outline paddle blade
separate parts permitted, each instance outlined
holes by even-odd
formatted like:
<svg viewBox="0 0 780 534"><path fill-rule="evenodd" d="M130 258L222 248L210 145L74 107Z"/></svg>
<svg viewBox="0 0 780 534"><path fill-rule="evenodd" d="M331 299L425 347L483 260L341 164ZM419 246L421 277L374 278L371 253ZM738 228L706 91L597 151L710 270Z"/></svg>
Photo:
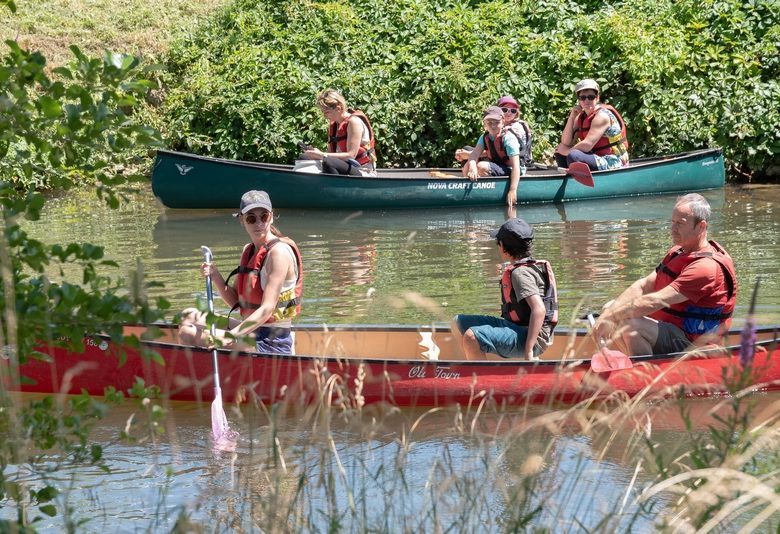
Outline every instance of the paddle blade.
<svg viewBox="0 0 780 534"><path fill-rule="evenodd" d="M215 397L211 406L212 434L213 444L215 449L226 451L231 451L235 449L238 433L230 429L228 421L222 403L221 388L215 387Z"/></svg>
<svg viewBox="0 0 780 534"><path fill-rule="evenodd" d="M569 167L567 173L580 183L588 187L594 187L594 182L590 168L585 162L574 162Z"/></svg>
<svg viewBox="0 0 780 534"><path fill-rule="evenodd" d="M629 357L621 352L604 347L592 355L591 360L591 369L595 372L599 373L632 368L633 364Z"/></svg>

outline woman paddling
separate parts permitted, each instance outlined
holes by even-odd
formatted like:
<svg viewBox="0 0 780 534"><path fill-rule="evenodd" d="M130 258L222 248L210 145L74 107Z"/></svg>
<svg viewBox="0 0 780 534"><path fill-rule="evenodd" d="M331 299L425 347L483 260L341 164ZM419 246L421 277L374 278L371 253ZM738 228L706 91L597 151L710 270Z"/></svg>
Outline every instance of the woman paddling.
<svg viewBox="0 0 780 534"><path fill-rule="evenodd" d="M317 105L323 114L330 122L329 128L328 151L324 152L316 148L309 148L303 152L303 158L322 161L322 173L361 176L376 176L374 143L374 134L369 120L363 112L349 108L343 96L333 89L327 89L320 94L317 99Z"/></svg>
<svg viewBox="0 0 780 534"><path fill-rule="evenodd" d="M273 211L269 196L263 191L251 190L241 197L239 213L234 214L249 235L250 241L244 248L238 268L233 271L226 280L215 265L204 262L201 266L201 272L205 278L210 275L223 301L233 309L239 308L241 319L229 318L228 330L217 329L213 338L206 328L206 314L192 308L183 310L179 336L182 343L203 346L221 345L244 349L250 348L241 338L254 335L256 351L268 353L293 354L293 341L291 333L291 320L299 314L302 295L303 273L300 254L294 241L284 236L273 224ZM229 284L230 278L237 273L234 285Z"/></svg>

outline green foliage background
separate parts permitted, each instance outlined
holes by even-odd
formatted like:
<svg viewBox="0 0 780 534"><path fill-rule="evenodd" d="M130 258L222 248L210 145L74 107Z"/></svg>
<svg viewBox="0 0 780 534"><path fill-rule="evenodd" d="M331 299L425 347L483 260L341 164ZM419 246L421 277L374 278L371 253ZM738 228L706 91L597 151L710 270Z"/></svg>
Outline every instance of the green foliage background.
<svg viewBox="0 0 780 534"><path fill-rule="evenodd" d="M775 0L636 0L629 2L555 0L470 2L415 0L392 2L357 0L333 2L236 0L191 36L173 45L169 58L168 95L165 112L166 133L172 148L217 156L273 162L290 162L295 156L298 139L324 145L326 124L314 105L315 94L329 85L343 91L349 104L367 111L375 125L381 166L448 165L456 147L473 143L480 132L480 110L503 94L514 94L536 134L535 159L549 159L573 101L572 85L585 76L599 79L604 97L626 116L634 158L716 145L724 147L731 170L752 173L780 166L780 84L780 4Z"/></svg>

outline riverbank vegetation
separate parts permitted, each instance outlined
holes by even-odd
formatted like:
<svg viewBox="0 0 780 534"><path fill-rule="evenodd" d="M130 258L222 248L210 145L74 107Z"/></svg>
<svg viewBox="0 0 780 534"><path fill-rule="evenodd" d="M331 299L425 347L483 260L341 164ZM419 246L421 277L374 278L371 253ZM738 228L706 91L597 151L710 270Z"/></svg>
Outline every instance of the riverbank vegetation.
<svg viewBox="0 0 780 534"><path fill-rule="evenodd" d="M312 531L483 530L486 524L498 530L554 529L561 523L555 513L568 512L567 524L608 531L639 524L661 529L691 531L726 525L746 528L777 524L777 412L775 407L751 416L744 374L734 374L733 391L708 434L695 429L684 416L684 432L691 432L690 450L662 448L653 430L652 410L661 404L657 399L618 400L603 408L589 401L571 409L511 410L492 404L488 395L476 394L473 405L444 411L382 413L355 403L330 404L330 396L323 393L324 402L289 418L282 407L235 407L229 412L247 438L238 452L245 467L228 486L228 495L201 526L190 520L200 505L196 494L185 507L152 511L148 530L156 530L171 513L170 531L231 530ZM130 396L138 401L131 416L113 429L111 442L152 443L168 429L171 442L178 439L172 411L153 384L138 383L129 391L106 390L105 398L50 396L32 399L14 392L20 380L19 366L29 359L45 357L35 349L41 341L79 349L85 332L105 331L118 342L138 343L121 336L121 324L161 320L169 307L164 299L148 299L142 264L128 281L107 276L118 265L104 258L103 250L88 243L47 244L30 238L19 223L23 218L40 219L46 199L34 189L96 187L97 201L115 207L123 201L122 188L143 177L124 172L123 156L160 145L160 135L134 113L154 84L149 69L130 56L108 52L96 56L71 48L72 61L51 70L42 54L11 44L4 52L0 69L0 200L4 227L0 240L0 488L0 532L86 531L103 511L102 484L91 485L86 498L80 494L78 469L111 470L102 445L91 433L108 410ZM391 143L387 153L412 162L445 155L440 149L431 156L416 147L429 139L416 107L425 104L428 111L454 111L456 106L437 108L438 97L413 85L412 99L395 105L415 120L406 123L411 143L401 144L400 130L393 135L388 122L380 122ZM596 509L587 495L609 483L616 464L635 472L624 498ZM520 90L497 85L472 85L470 104L457 106L464 132L483 103L496 93ZM298 112L309 115L310 135L321 135L321 121L311 106L312 90L323 82L338 86L336 78L313 80L298 91ZM217 151L237 150L189 127L178 141L192 140ZM347 430L364 438L346 463L338 445ZM355 6L330 4L315 6L329 15L334 28ZM283 120L265 132L281 158L285 153ZM397 7L412 32L398 38L412 39L418 14L415 5ZM443 413L448 424L419 435L422 421ZM266 110L288 110L289 101L270 91ZM508 27L511 13L494 6L504 17L463 5ZM172 94L170 113L183 125L200 125L172 112L185 93ZM566 463L564 439L585 446ZM428 474L417 486L407 474L423 466ZM326 50L334 35L307 35ZM408 50L403 60L416 69L420 50ZM390 454L377 462L377 443L391 443ZM467 444L473 455L455 456L456 441ZM224 109L233 137L237 124L230 105ZM382 121L389 121L391 101L366 92L387 107ZM168 479L187 475L166 465ZM483 60L500 62L494 47ZM571 95L561 89L558 102L568 102ZM426 438L434 442L428 451L418 445ZM213 113L213 101L204 99L201 106ZM445 15L435 9L421 21ZM350 25L343 25L341 41L347 40ZM302 5L288 5L295 18ZM350 91L352 102L369 105ZM393 86L389 77L376 90ZM62 275L76 269L77 280ZM393 6L364 5L383 11ZM91 483L104 475L89 473ZM238 40L227 47L242 49Z"/></svg>
<svg viewBox="0 0 780 534"><path fill-rule="evenodd" d="M534 158L548 163L573 102L572 86L581 78L594 77L601 83L604 99L617 107L626 118L633 157L665 154L710 146L723 146L729 170L743 177L777 172L780 165L780 57L776 54L780 36L780 7L774 0L709 0L608 2L563 0L470 2L452 1L384 2L373 0L338 2L235 0L192 34L174 44L168 56L167 96L164 129L172 148L220 157L289 163L297 153L296 142L302 140L324 147L326 124L314 105L315 95L326 86L342 90L350 104L366 111L376 126L380 164L388 166L450 165L455 148L473 143L481 131L480 110L503 94L513 94L536 135Z"/></svg>
<svg viewBox="0 0 780 534"><path fill-rule="evenodd" d="M31 359L46 358L37 350L42 343L81 351L87 332L105 332L120 343L138 343L122 336L122 324L160 320L168 306L164 298L147 299L148 284L143 275L143 267L139 264L129 280L111 277L120 266L104 257L103 249L88 243L45 243L30 237L22 228L22 219L39 220L46 201L37 188L78 189L87 184L94 189L92 201L116 207L121 203L123 188L144 177L124 170L127 154L161 145L158 131L134 120L133 113L154 83L148 79L149 70L134 57L110 52L92 58L73 45L71 62L48 71L45 57L40 52L27 50L9 41L0 61L0 201L3 229L0 239L0 415L0 473L0 532L32 532L45 518L61 514L63 531L76 532L80 524L72 521L70 508L57 501L62 489L53 478L60 469L85 466L105 467L102 446L90 440L90 431L110 405L121 401L128 392L106 391L106 403L82 395L57 402L52 396L26 403L14 392L25 378L18 367Z"/></svg>

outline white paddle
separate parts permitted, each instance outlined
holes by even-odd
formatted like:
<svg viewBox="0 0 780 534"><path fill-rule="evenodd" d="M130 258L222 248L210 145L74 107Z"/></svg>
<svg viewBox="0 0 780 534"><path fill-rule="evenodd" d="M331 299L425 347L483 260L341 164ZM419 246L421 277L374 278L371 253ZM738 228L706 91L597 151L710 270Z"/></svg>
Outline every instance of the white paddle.
<svg viewBox="0 0 780 534"><path fill-rule="evenodd" d="M218 364L218 353L216 348L212 349L214 384L214 392L215 396L211 407L212 435L214 446L219 449L224 449L231 450L235 447L235 443L238 433L230 429L228 421L223 407ZM213 315L214 311L212 285L211 276L206 276L206 289L209 313ZM207 246L201 246L205 262L211 264L213 256L210 250ZM212 322L211 327L212 343L214 340L216 329L216 325Z"/></svg>

